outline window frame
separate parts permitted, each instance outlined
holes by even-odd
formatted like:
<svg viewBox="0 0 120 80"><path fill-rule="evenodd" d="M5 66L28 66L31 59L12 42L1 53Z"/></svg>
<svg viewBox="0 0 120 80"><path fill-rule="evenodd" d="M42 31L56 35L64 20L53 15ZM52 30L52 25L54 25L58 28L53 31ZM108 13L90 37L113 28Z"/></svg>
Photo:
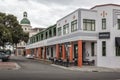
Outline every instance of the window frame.
<svg viewBox="0 0 120 80"><path fill-rule="evenodd" d="M102 30L105 30L106 28L106 18L103 18L102 21Z"/></svg>
<svg viewBox="0 0 120 80"><path fill-rule="evenodd" d="M118 30L120 30L120 19L117 19L118 26Z"/></svg>
<svg viewBox="0 0 120 80"><path fill-rule="evenodd" d="M56 30L58 30L58 36L61 36L62 32L62 27L60 27Z"/></svg>
<svg viewBox="0 0 120 80"><path fill-rule="evenodd" d="M78 29L77 24L77 20L75 20L71 22L71 32L77 31Z"/></svg>
<svg viewBox="0 0 120 80"><path fill-rule="evenodd" d="M95 56L95 43L93 41L91 44L91 56Z"/></svg>
<svg viewBox="0 0 120 80"><path fill-rule="evenodd" d="M96 21L92 19L83 19L83 30L86 31L95 31L97 29L95 28L96 24L95 26L96 22L95 24ZM89 25L89 26L88 27L88 25Z"/></svg>
<svg viewBox="0 0 120 80"><path fill-rule="evenodd" d="M68 23L64 25L63 28L63 35L68 34L69 34L69 23Z"/></svg>
<svg viewBox="0 0 120 80"><path fill-rule="evenodd" d="M102 56L106 56L106 41L102 41Z"/></svg>

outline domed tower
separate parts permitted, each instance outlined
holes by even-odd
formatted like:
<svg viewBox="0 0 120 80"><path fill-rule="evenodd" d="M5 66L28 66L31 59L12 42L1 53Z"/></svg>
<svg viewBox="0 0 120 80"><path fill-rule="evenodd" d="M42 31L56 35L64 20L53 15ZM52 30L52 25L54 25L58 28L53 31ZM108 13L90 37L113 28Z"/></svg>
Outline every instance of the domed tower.
<svg viewBox="0 0 120 80"><path fill-rule="evenodd" d="M26 11L24 12L23 13L23 18L20 22L20 24L22 27L24 32L28 32L29 33L32 27L31 27L29 19L26 17L28 16Z"/></svg>
<svg viewBox="0 0 120 80"><path fill-rule="evenodd" d="M32 27L31 27L29 19L28 20L27 15L28 17L27 12L23 12L23 18L20 22L20 24L24 32L29 33L31 32ZM23 41L21 41L21 42L17 44L17 55L23 55L25 50L26 43ZM29 36L30 36L30 35L29 34Z"/></svg>
<svg viewBox="0 0 120 80"><path fill-rule="evenodd" d="M21 25L30 25L30 22L28 18L27 17L27 12L24 12L23 14L23 18L20 22Z"/></svg>

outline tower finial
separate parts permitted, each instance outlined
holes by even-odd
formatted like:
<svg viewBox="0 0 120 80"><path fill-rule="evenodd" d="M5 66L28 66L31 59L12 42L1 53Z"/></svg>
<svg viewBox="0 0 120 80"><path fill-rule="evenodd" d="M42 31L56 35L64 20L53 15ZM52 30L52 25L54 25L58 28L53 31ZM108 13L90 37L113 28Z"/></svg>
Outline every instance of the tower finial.
<svg viewBox="0 0 120 80"><path fill-rule="evenodd" d="M23 17L27 18L27 12L24 12L23 15Z"/></svg>

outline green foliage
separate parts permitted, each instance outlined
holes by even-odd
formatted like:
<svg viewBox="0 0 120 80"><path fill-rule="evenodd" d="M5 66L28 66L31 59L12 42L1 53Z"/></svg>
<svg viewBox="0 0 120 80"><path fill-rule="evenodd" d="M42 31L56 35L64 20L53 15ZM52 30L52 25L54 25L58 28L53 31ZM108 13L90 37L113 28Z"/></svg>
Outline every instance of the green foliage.
<svg viewBox="0 0 120 80"><path fill-rule="evenodd" d="M11 42L12 42L11 32L5 27L3 26L5 25L0 24L0 46L4 46L6 44L4 43Z"/></svg>
<svg viewBox="0 0 120 80"><path fill-rule="evenodd" d="M26 43L28 39L28 34L25 34L22 29L20 25L19 26L19 22L18 22L16 17L15 16L10 14L6 15L5 13L0 13L0 46L4 46L6 42L7 43L11 43L16 45L18 43L22 40L24 40Z"/></svg>

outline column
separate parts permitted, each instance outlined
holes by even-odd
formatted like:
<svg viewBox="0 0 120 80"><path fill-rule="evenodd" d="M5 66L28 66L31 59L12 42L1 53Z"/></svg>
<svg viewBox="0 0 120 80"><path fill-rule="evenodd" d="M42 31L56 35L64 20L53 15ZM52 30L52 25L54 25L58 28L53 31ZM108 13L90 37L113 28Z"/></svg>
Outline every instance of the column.
<svg viewBox="0 0 120 80"><path fill-rule="evenodd" d="M42 51L40 46L39 51L39 58L42 59Z"/></svg>
<svg viewBox="0 0 120 80"><path fill-rule="evenodd" d="M46 59L46 47L44 47L44 59Z"/></svg>
<svg viewBox="0 0 120 80"><path fill-rule="evenodd" d="M56 44L56 57L58 60L59 56L59 44Z"/></svg>
<svg viewBox="0 0 120 80"><path fill-rule="evenodd" d="M78 43L78 66L81 67L82 67L82 40L79 40Z"/></svg>
<svg viewBox="0 0 120 80"><path fill-rule="evenodd" d="M66 45L62 44L62 56L63 60L67 58L66 57L65 46Z"/></svg>
<svg viewBox="0 0 120 80"><path fill-rule="evenodd" d="M34 50L35 59L37 57L36 53L37 54L36 52L36 47Z"/></svg>
<svg viewBox="0 0 120 80"><path fill-rule="evenodd" d="M68 55L70 55L69 59L71 63L73 60L73 43L71 41L69 49L70 54Z"/></svg>
<svg viewBox="0 0 120 80"><path fill-rule="evenodd" d="M28 52L28 49L26 49L25 53L27 56Z"/></svg>
<svg viewBox="0 0 120 80"><path fill-rule="evenodd" d="M38 58L40 58L40 48L38 48Z"/></svg>

